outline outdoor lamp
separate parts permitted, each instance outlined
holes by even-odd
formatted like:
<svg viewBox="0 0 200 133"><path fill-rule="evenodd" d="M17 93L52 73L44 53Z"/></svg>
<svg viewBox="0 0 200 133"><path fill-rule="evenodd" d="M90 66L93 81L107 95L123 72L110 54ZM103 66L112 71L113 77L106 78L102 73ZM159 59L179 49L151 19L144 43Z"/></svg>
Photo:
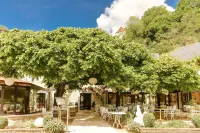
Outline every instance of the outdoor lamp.
<svg viewBox="0 0 200 133"><path fill-rule="evenodd" d="M97 79L95 78L90 78L88 81L89 83L94 85L95 84L97 83Z"/></svg>
<svg viewBox="0 0 200 133"><path fill-rule="evenodd" d="M5 80L5 84L8 86L12 86L14 84L14 80L11 78L6 78Z"/></svg>

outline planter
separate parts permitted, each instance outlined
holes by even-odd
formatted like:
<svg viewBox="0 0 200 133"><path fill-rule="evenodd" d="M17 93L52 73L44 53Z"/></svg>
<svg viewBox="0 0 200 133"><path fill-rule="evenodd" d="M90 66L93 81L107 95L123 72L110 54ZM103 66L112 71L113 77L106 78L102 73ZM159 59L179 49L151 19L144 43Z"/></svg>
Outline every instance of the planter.
<svg viewBox="0 0 200 133"><path fill-rule="evenodd" d="M200 133L200 128L141 128L141 133Z"/></svg>
<svg viewBox="0 0 200 133"><path fill-rule="evenodd" d="M29 129L20 128L16 129L0 129L0 132L3 133L44 133L43 128L39 129Z"/></svg>

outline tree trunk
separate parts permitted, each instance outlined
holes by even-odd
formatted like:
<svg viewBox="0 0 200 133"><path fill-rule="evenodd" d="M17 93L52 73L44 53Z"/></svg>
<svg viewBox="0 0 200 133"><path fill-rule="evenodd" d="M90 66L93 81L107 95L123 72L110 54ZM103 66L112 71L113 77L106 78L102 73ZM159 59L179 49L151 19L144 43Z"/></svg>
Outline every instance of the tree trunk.
<svg viewBox="0 0 200 133"><path fill-rule="evenodd" d="M65 89L65 83L60 83L58 87L57 89L56 87L56 92L54 96L54 99L56 98L55 97L62 97L65 91L64 87ZM57 106L56 100L55 99L54 102L54 106Z"/></svg>

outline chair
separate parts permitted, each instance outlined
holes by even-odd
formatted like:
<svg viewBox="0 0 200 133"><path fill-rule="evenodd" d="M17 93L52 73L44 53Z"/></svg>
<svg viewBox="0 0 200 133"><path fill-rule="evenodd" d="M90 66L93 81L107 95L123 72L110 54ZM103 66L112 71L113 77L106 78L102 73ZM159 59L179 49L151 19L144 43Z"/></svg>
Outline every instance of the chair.
<svg viewBox="0 0 200 133"><path fill-rule="evenodd" d="M102 113L102 120L105 120L106 121L108 114L108 108L104 108L104 109Z"/></svg>

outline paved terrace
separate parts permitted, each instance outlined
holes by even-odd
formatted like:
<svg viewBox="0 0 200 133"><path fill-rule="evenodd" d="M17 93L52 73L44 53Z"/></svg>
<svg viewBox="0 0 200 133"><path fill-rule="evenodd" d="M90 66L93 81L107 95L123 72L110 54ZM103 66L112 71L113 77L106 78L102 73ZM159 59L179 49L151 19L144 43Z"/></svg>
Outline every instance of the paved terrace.
<svg viewBox="0 0 200 133"><path fill-rule="evenodd" d="M117 129L112 127L109 123L105 121L101 121L100 116L94 112L85 110L80 110L76 115L69 129L69 132L72 133L128 133L123 129Z"/></svg>

